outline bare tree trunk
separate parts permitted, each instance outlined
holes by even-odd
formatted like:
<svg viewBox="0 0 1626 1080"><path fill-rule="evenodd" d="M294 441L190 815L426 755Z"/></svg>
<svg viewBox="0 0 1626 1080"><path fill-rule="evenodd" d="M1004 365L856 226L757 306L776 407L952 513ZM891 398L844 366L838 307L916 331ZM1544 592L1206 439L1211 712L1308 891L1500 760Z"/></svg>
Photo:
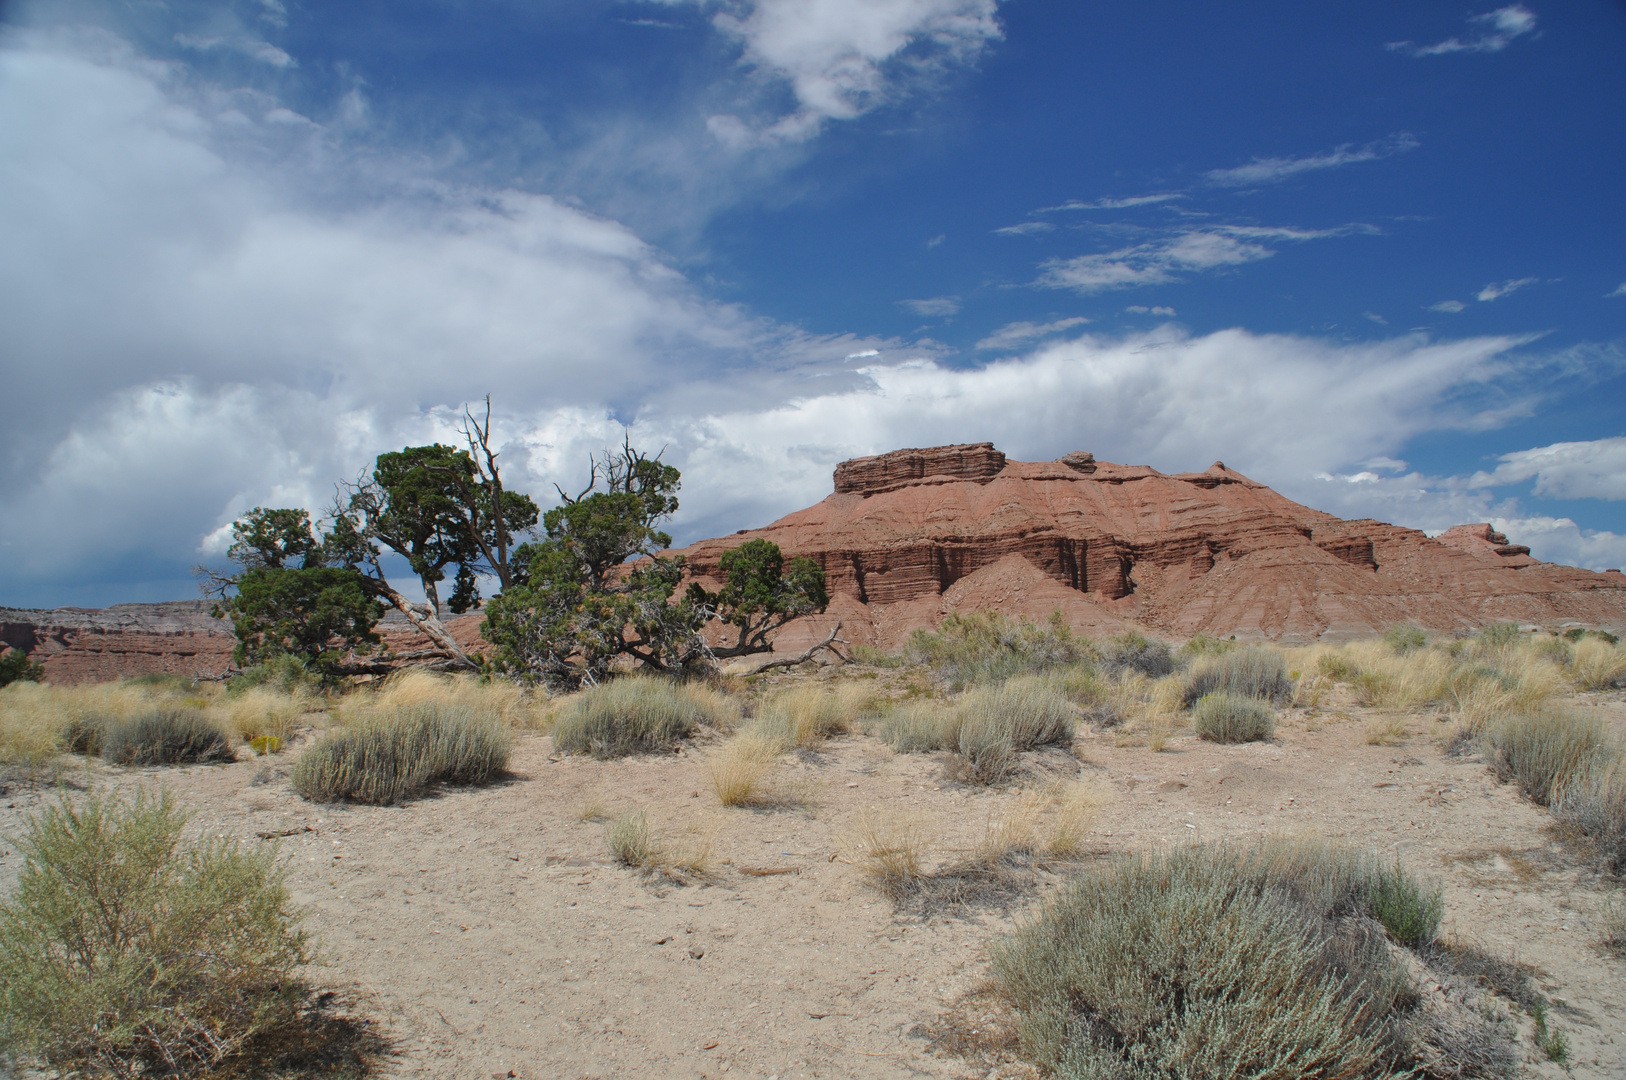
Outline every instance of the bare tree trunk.
<svg viewBox="0 0 1626 1080"><path fill-rule="evenodd" d="M839 640L837 637L842 625L840 619L824 640L815 644L798 656L772 660L757 668L756 673L779 667L793 667L809 660L820 651L828 649L839 659L844 659L833 646Z"/></svg>
<svg viewBox="0 0 1626 1080"><path fill-rule="evenodd" d="M420 612L407 598L380 579L381 590L389 601L448 658L462 666L477 670L479 666L462 650L431 609L428 614Z"/></svg>

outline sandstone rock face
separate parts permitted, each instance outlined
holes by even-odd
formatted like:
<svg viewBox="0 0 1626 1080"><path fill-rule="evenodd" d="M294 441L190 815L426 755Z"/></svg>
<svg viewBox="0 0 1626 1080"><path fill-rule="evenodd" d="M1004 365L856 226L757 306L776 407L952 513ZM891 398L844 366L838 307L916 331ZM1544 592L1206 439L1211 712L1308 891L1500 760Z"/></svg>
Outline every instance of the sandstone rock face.
<svg viewBox="0 0 1626 1080"><path fill-rule="evenodd" d="M1081 633L1110 632L1132 620L1175 638L1200 633L1295 642L1363 636L1407 620L1440 631L1466 632L1495 621L1614 627L1626 625L1626 578L1540 562L1486 525L1459 526L1439 538L1372 520L1348 521L1302 506L1218 462L1203 472L1163 474L1151 468L1100 462L1082 451L1042 464L1010 461L987 443L906 451L846 462L835 469L836 494L767 526L685 548L693 575L714 582L721 553L754 537L770 538L789 556L808 555L824 568L833 600L828 615L786 628L777 651L799 651L841 617L844 638L895 649L917 627L934 625L952 611L993 609L1040 619L1059 609Z"/></svg>
<svg viewBox="0 0 1626 1080"><path fill-rule="evenodd" d="M835 493L869 496L923 483L939 483L959 480L986 483L999 474L1006 464L1006 457L989 443L977 443L922 449L905 449L877 456L853 459L840 463L834 471Z"/></svg>

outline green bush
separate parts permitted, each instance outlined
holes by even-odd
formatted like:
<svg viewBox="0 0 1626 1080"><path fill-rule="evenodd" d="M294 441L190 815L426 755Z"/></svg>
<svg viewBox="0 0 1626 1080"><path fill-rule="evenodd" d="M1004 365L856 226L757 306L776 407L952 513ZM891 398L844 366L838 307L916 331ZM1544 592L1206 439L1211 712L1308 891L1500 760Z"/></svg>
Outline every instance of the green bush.
<svg viewBox="0 0 1626 1080"><path fill-rule="evenodd" d="M313 802L352 801L391 806L420 795L433 784L472 785L487 783L505 773L510 753L509 729L501 722L467 707L430 702L370 717L352 727L335 729L304 751L295 764L289 779L296 793Z"/></svg>
<svg viewBox="0 0 1626 1080"><path fill-rule="evenodd" d="M951 614L942 621L936 631L916 630L905 649L909 658L932 667L956 689L973 685L997 683L1021 674L1037 672L1094 659L1090 642L1075 635L1058 611L1043 625L1026 620L1013 621L998 613L985 611L966 614Z"/></svg>
<svg viewBox="0 0 1626 1080"><path fill-rule="evenodd" d="M1222 692L1212 692L1198 699L1192 710L1193 722L1199 737L1211 741L1223 743L1235 743L1270 740L1275 733L1275 714L1269 704L1249 697Z"/></svg>
<svg viewBox="0 0 1626 1080"><path fill-rule="evenodd" d="M637 868L653 865L656 849L646 815L642 810L629 810L607 823L604 830L606 843L621 865Z"/></svg>
<svg viewBox="0 0 1626 1080"><path fill-rule="evenodd" d="M121 765L143 765L220 762L235 761L229 737L194 708L160 708L139 715L127 721L106 726L99 734L100 754L108 762ZM82 732L75 731L71 741L75 744L97 742L97 733L92 729Z"/></svg>
<svg viewBox="0 0 1626 1080"><path fill-rule="evenodd" d="M993 948L993 982L1018 1013L1023 1053L1059 1077L1135 1080L1230 1080L1234 1077L1359 1078L1409 1075L1394 1016L1412 1000L1408 977L1382 944L1362 935L1359 919L1331 919L1323 904L1329 886L1360 878L1347 859L1323 847L1309 854L1279 845L1244 850L1208 845L1116 859L1103 869L1081 875L1033 921Z"/></svg>
<svg viewBox="0 0 1626 1080"><path fill-rule="evenodd" d="M1260 646L1248 646L1219 654L1200 658L1186 675L1182 691L1184 703L1189 708L1202 697L1215 692L1275 702L1291 700L1294 685L1288 675L1284 658L1278 651Z"/></svg>
<svg viewBox="0 0 1626 1080"><path fill-rule="evenodd" d="M1238 647L1234 637L1229 639L1198 633L1187 640L1178 652L1183 657L1192 657L1222 654Z"/></svg>
<svg viewBox="0 0 1626 1080"><path fill-rule="evenodd" d="M1381 922L1391 937L1400 944L1416 949L1434 943L1443 914L1443 891L1437 883L1425 883L1411 877L1397 863L1391 867L1383 867L1368 876L1366 890L1366 906L1374 918Z"/></svg>
<svg viewBox="0 0 1626 1080"><path fill-rule="evenodd" d="M21 681L41 682L45 674L43 665L31 661L27 653L20 649L10 648L0 655L0 687Z"/></svg>
<svg viewBox="0 0 1626 1080"><path fill-rule="evenodd" d="M167 792L156 799L142 792L132 804L92 792L76 804L67 800L30 819L18 846L26 861L10 901L0 906L0 1053L24 1060L34 1059L57 1071L116 1075L201 1075L239 1051L249 1039L293 1017L303 992L294 972L306 959L306 939L270 846L245 851L232 842L183 840L187 819Z"/></svg>
<svg viewBox="0 0 1626 1080"><path fill-rule="evenodd" d="M585 691L570 702L555 720L553 735L555 747L566 752L605 758L670 749L704 723L725 725L728 720L717 715L715 696L658 675L621 677Z"/></svg>

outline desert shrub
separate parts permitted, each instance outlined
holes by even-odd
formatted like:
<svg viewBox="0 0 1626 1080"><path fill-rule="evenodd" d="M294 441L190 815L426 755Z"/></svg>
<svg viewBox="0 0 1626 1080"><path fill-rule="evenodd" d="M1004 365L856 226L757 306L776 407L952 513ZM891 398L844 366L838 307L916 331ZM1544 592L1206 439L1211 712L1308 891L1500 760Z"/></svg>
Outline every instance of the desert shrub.
<svg viewBox="0 0 1626 1080"><path fill-rule="evenodd" d="M1268 703L1252 697L1223 692L1212 692L1198 699L1192 709L1193 724L1199 737L1211 741L1223 743L1236 743L1268 740L1275 735L1275 713Z"/></svg>
<svg viewBox="0 0 1626 1080"><path fill-rule="evenodd" d="M1101 666L1111 674L1138 673L1154 679L1168 675L1175 670L1175 658L1167 642L1149 639L1133 630L1109 638L1098 645Z"/></svg>
<svg viewBox="0 0 1626 1080"><path fill-rule="evenodd" d="M669 749L703 723L727 729L738 719L738 708L721 695L696 684L684 684L658 676L629 676L586 690L567 703L554 719L553 736L557 749L604 758Z"/></svg>
<svg viewBox="0 0 1626 1080"><path fill-rule="evenodd" d="M344 800L390 806L420 795L433 784L478 785L496 779L506 770L510 749L510 732L504 724L464 707L430 704L405 708L330 731L301 754L289 776L294 790L309 801L326 803Z"/></svg>
<svg viewBox="0 0 1626 1080"><path fill-rule="evenodd" d="M1626 765L1618 744L1612 744L1595 755L1555 788L1550 809L1557 820L1580 832L1597 852L1606 871L1616 875L1626 874Z"/></svg>
<svg viewBox="0 0 1626 1080"><path fill-rule="evenodd" d="M1248 646L1221 654L1205 657L1196 662L1186 676L1182 690L1184 702L1188 708L1203 696L1217 692L1242 697L1281 702L1290 700L1293 693L1293 682L1288 676L1284 658L1278 651L1260 646Z"/></svg>
<svg viewBox="0 0 1626 1080"><path fill-rule="evenodd" d="M911 636L906 650L908 657L933 668L955 688L1000 682L1019 674L1035 672L1092 659L1091 643L1075 635L1058 611L1044 625L1027 620L1013 621L994 611L948 615L934 631L918 630Z"/></svg>
<svg viewBox="0 0 1626 1080"><path fill-rule="evenodd" d="M142 792L130 803L93 792L75 803L66 800L29 820L17 845L26 860L14 892L0 910L0 1053L38 1061L55 1070L115 1075L202 1075L241 1049L249 1039L293 1017L302 992L294 972L306 960L306 941L271 847L245 850L227 841L188 842L183 837L187 819L168 793L155 797Z"/></svg>
<svg viewBox="0 0 1626 1080"><path fill-rule="evenodd" d="M1222 654L1238 647L1238 643L1232 638L1228 639L1206 634L1199 633L1188 639L1180 648L1179 655L1186 658Z"/></svg>
<svg viewBox="0 0 1626 1080"><path fill-rule="evenodd" d="M100 755L108 762L121 765L143 765L220 762L235 761L235 756L227 735L199 711L191 708L167 708L154 710L137 716L130 720L108 726L101 734Z"/></svg>
<svg viewBox="0 0 1626 1080"><path fill-rule="evenodd" d="M1486 734L1499 778L1515 781L1527 797L1544 807L1551 802L1555 791L1590 767L1600 755L1612 756L1615 752L1603 722L1595 716L1563 710L1546 710L1538 713L1508 716L1489 726Z"/></svg>
<svg viewBox="0 0 1626 1080"><path fill-rule="evenodd" d="M1232 1077L1381 1077L1408 1073L1392 1016L1409 1000L1408 978L1383 945L1363 933L1361 918L1331 919L1324 902L1345 878L1359 879L1345 858L1313 854L1205 845L1116 859L1104 868L1081 875L1035 919L993 949L993 982L1018 1013L1022 1050L1059 1077L1167 1078L1228 1080ZM1273 867L1285 858L1285 874Z"/></svg>
<svg viewBox="0 0 1626 1080"><path fill-rule="evenodd" d="M23 680L0 689L0 765L38 766L67 749L69 718L63 716L53 705L59 691L39 683Z"/></svg>
<svg viewBox="0 0 1626 1080"><path fill-rule="evenodd" d="M1387 629L1381 636L1384 643L1396 654L1404 654L1424 647L1427 640L1425 630L1413 624L1395 624Z"/></svg>
<svg viewBox="0 0 1626 1080"><path fill-rule="evenodd" d="M1012 679L1001 685L973 688L953 704L910 703L893 710L879 724L879 734L895 751L906 752L945 750L955 754L958 777L976 783L994 783L1006 777L1016 766L1018 754L1044 744L1070 744L1074 734L1075 710L1065 698L1045 686L1041 677Z"/></svg>

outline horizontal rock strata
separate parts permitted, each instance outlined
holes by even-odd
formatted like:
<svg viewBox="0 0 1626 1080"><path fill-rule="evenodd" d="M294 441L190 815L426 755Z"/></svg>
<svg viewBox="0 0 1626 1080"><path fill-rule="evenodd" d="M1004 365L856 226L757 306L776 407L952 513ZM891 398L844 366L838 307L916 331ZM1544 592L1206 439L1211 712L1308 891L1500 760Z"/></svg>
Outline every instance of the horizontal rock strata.
<svg viewBox="0 0 1626 1080"><path fill-rule="evenodd" d="M1176 637L1200 633L1295 642L1366 635L1407 620L1440 631L1465 632L1495 621L1619 627L1626 623L1626 578L1540 562L1486 525L1459 526L1439 538L1373 520L1347 521L1293 502L1219 462L1202 472L1164 474L1150 467L1113 464L1079 451L1052 462L1013 462L985 443L903 451L841 463L835 470L835 494L768 526L685 548L694 575L714 582L722 552L755 537L773 540L790 556L806 555L823 566L833 598L831 616L788 630L783 649L816 637L839 613L846 637L895 649L917 627L934 625L948 612L989 608L1040 619L1059 609L1081 631L1101 632L1133 621Z"/></svg>

